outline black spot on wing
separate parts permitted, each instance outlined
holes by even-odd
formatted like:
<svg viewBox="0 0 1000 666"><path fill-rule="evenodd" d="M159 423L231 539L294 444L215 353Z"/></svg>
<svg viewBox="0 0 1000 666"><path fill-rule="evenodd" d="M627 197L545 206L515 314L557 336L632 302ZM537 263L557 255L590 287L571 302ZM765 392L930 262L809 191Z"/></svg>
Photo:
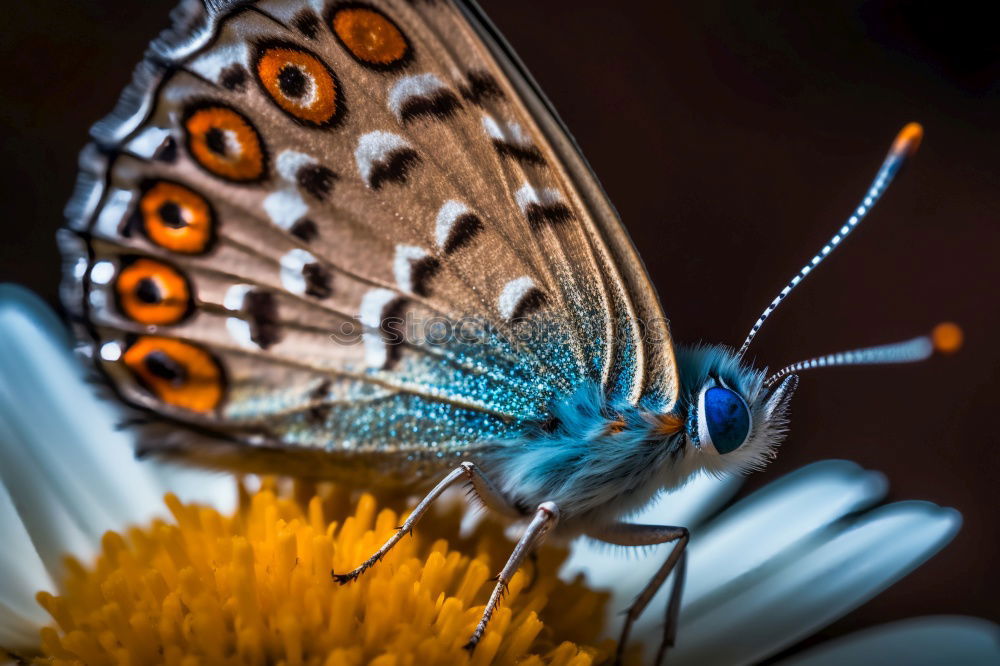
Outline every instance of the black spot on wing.
<svg viewBox="0 0 1000 666"><path fill-rule="evenodd" d="M428 96L412 96L402 106L400 110L400 116L403 123L422 117L445 119L450 118L462 106L459 100L452 92L445 90L440 90Z"/></svg>
<svg viewBox="0 0 1000 666"><path fill-rule="evenodd" d="M314 425L321 425L326 423L332 410L332 406L325 404L318 404L316 405L311 405L306 412L306 417L309 422Z"/></svg>
<svg viewBox="0 0 1000 666"><path fill-rule="evenodd" d="M143 363L147 371L154 376L167 381L176 386L181 386L186 382L187 374L185 367L176 361L163 351L155 350L147 354L143 360Z"/></svg>
<svg viewBox="0 0 1000 666"><path fill-rule="evenodd" d="M303 10L292 19L292 26L308 39L315 39L318 35L321 23L319 17L314 13L308 10Z"/></svg>
<svg viewBox="0 0 1000 666"><path fill-rule="evenodd" d="M262 349L266 349L280 340L281 334L278 317L277 302L273 294L259 290L253 290L244 295L243 306L247 314L250 331L251 340Z"/></svg>
<svg viewBox="0 0 1000 666"><path fill-rule="evenodd" d="M156 161L167 163L172 163L176 161L177 157L177 141L172 137L168 136L161 144L154 153L153 158Z"/></svg>
<svg viewBox="0 0 1000 666"><path fill-rule="evenodd" d="M429 280L437 273L441 266L440 261L434 257L428 256L411 263L411 287L413 292L421 296L425 297L429 296Z"/></svg>
<svg viewBox="0 0 1000 666"><path fill-rule="evenodd" d="M308 164L299 168L296 174L296 180L299 185L317 199L323 199L331 190L334 182L340 177L330 169L324 166L316 164Z"/></svg>
<svg viewBox="0 0 1000 666"><path fill-rule="evenodd" d="M373 162L369 178L369 184L372 189L378 190L386 183L392 183L401 184L405 183L412 168L420 163L420 158L414 149L407 148L400 148L389 153L384 160Z"/></svg>
<svg viewBox="0 0 1000 666"><path fill-rule="evenodd" d="M224 132L217 127L212 126L206 131L204 136L205 144L210 151L223 158L227 156L228 149Z"/></svg>
<svg viewBox="0 0 1000 666"><path fill-rule="evenodd" d="M302 274L306 284L305 293L319 299L324 299L329 297L332 293L331 283L332 279L330 272L319 263L311 263L305 265L302 270Z"/></svg>
<svg viewBox="0 0 1000 666"><path fill-rule="evenodd" d="M566 222L573 219L573 214L567 205L561 203L557 203L545 205L533 203L525 207L525 215L530 224L532 229L537 230L547 224L557 224Z"/></svg>
<svg viewBox="0 0 1000 666"><path fill-rule="evenodd" d="M380 326L380 331L383 341L386 346L386 358L382 369L389 369L397 363L401 356L403 344L406 338L404 314L407 303L406 299L398 298L388 304L382 312Z"/></svg>
<svg viewBox="0 0 1000 666"><path fill-rule="evenodd" d="M143 220L141 213L137 206L137 208L131 212L126 221L120 228L120 233L123 238L131 238L134 233L142 228Z"/></svg>
<svg viewBox="0 0 1000 666"><path fill-rule="evenodd" d="M450 254L471 242L475 235L483 229L483 223L477 216L471 213L465 213L455 220L446 241L443 249L446 254Z"/></svg>
<svg viewBox="0 0 1000 666"><path fill-rule="evenodd" d="M306 243L310 243L320 236L315 222L308 218L304 218L294 223L289 230L290 234Z"/></svg>
<svg viewBox="0 0 1000 666"><path fill-rule="evenodd" d="M493 139L492 144L496 152L500 155L524 163L539 165L545 164L545 161L539 149L534 146L524 146L498 139Z"/></svg>
<svg viewBox="0 0 1000 666"><path fill-rule="evenodd" d="M225 89L236 92L241 92L245 90L248 77L247 71L240 64L234 64L222 70L219 81L220 85Z"/></svg>
<svg viewBox="0 0 1000 666"><path fill-rule="evenodd" d="M182 217L181 210L177 203L173 201L167 201L158 208L157 213L165 225L175 229L179 229L185 227L186 223Z"/></svg>
<svg viewBox="0 0 1000 666"><path fill-rule="evenodd" d="M318 425L326 422L329 417L331 406L322 402L328 399L328 394L332 385L330 381L324 379L310 392L308 397L314 404L310 405L306 412L306 418L312 423Z"/></svg>
<svg viewBox="0 0 1000 666"><path fill-rule="evenodd" d="M164 298L157 283L152 279L148 277L141 278L135 288L134 294L137 298L144 303L153 305L163 302Z"/></svg>
<svg viewBox="0 0 1000 666"><path fill-rule="evenodd" d="M499 84L493 76L487 72L479 70L475 70L467 73L467 84L459 88L463 97L470 102L476 105L480 105L488 99L501 98L505 95Z"/></svg>
<svg viewBox="0 0 1000 666"><path fill-rule="evenodd" d="M545 303L547 299L544 292L535 287L533 287L525 293L518 302L511 314L511 319L516 320L524 317L540 309Z"/></svg>
<svg viewBox="0 0 1000 666"><path fill-rule="evenodd" d="M326 398L332 386L331 380L323 379L310 393L310 399L314 401L319 401Z"/></svg>
<svg viewBox="0 0 1000 666"><path fill-rule="evenodd" d="M304 96L307 91L308 81L304 73L298 66L287 65L279 71L277 78L278 87L285 96L294 100L298 100Z"/></svg>

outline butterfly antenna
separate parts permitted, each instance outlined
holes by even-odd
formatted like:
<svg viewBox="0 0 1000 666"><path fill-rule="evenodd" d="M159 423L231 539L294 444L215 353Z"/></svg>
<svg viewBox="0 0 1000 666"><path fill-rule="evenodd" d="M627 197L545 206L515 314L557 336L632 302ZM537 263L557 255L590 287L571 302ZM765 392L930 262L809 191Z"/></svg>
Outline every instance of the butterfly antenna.
<svg viewBox="0 0 1000 666"><path fill-rule="evenodd" d="M768 305L752 327L737 354L738 358L742 357L765 321L794 288L828 256L853 231L883 194L906 161L916 153L922 138L923 130L919 123L909 123L898 134L874 179L861 202L846 222L823 247L820 251L811 258Z"/></svg>
<svg viewBox="0 0 1000 666"><path fill-rule="evenodd" d="M944 322L935 327L931 334L895 343L835 353L804 360L786 366L767 378L764 383L765 388L771 388L786 376L790 374L821 367L905 363L921 361L929 357L935 351L942 353L954 353L962 346L963 334L961 328L954 323Z"/></svg>

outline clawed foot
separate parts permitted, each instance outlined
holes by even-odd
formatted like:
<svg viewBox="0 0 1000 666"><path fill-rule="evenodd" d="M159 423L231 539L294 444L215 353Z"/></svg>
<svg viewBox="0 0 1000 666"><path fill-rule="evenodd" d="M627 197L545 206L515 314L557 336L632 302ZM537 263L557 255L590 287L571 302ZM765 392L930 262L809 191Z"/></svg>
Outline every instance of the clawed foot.
<svg viewBox="0 0 1000 666"><path fill-rule="evenodd" d="M334 581L342 585L353 581L357 579L361 572L353 571L346 574L338 574L331 570L331 576Z"/></svg>
<svg viewBox="0 0 1000 666"><path fill-rule="evenodd" d="M334 580L342 585L353 581L360 577L360 575L376 564L382 561L387 551L381 551L357 568L345 574L338 574L331 570L331 575Z"/></svg>

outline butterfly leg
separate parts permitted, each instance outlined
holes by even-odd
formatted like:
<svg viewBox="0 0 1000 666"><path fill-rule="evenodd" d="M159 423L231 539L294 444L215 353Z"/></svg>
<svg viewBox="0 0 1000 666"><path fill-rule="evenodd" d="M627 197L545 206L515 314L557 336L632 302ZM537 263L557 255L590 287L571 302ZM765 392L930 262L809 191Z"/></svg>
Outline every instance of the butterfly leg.
<svg viewBox="0 0 1000 666"><path fill-rule="evenodd" d="M683 527L614 523L599 530L588 532L589 536L612 544L630 546L652 545L670 542L675 544L664 563L635 599L628 610L617 648L616 663L621 663L628 638L633 624L650 602L672 571L676 571L668 603L663 638L654 663L661 665L668 649L674 645L686 568L686 548L689 538L689 531Z"/></svg>
<svg viewBox="0 0 1000 666"><path fill-rule="evenodd" d="M510 517L522 517L517 511L472 462L463 462L438 483L417 505L403 524L375 553L359 566L353 570L344 574L331 573L334 579L342 584L352 581L383 558L405 535L411 532L416 524L423 516L434 502L450 487L462 479L468 479L473 493L491 509Z"/></svg>
<svg viewBox="0 0 1000 666"><path fill-rule="evenodd" d="M480 621L469 640L464 647L470 651L474 649L482 637L493 614L507 590L510 581L525 559L541 544L548 532L555 527L559 519L559 509L553 502L544 502L538 506L531 521L522 535L496 580L497 581Z"/></svg>

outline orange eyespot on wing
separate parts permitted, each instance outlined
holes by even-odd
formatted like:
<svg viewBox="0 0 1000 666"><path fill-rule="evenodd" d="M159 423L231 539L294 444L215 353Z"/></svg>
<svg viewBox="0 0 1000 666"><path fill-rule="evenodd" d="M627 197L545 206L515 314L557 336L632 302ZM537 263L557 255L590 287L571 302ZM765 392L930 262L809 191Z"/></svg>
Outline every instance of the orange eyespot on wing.
<svg viewBox="0 0 1000 666"><path fill-rule="evenodd" d="M411 57L411 48L406 38L396 24L383 13L370 6L358 3L338 6L333 12L329 22L334 33L338 40L360 64L376 69L392 69L404 65Z"/></svg>
<svg viewBox="0 0 1000 666"><path fill-rule="evenodd" d="M209 412L219 406L223 399L225 383L221 367L209 353L199 347L175 339L152 336L141 336L124 352L123 361L141 384L166 404L198 412Z"/></svg>
<svg viewBox="0 0 1000 666"><path fill-rule="evenodd" d="M184 254L201 254L209 249L215 237L215 216L207 200L199 194L182 185L166 181L158 181L146 190L139 203L143 231L151 242L165 249Z"/></svg>
<svg viewBox="0 0 1000 666"><path fill-rule="evenodd" d="M238 182L253 182L263 178L266 171L266 154L260 135L247 118L233 109L215 102L204 102L188 108L183 121L188 149L195 160L210 173L225 179Z"/></svg>
<svg viewBox="0 0 1000 666"><path fill-rule="evenodd" d="M315 55L298 47L281 43L271 43L259 47L254 69L258 82L270 99L282 110L296 120L304 124L317 127L331 127L342 117L343 103L339 84L333 72Z"/></svg>
<svg viewBox="0 0 1000 666"><path fill-rule="evenodd" d="M187 280L178 270L167 264L156 260L141 258L130 262L121 269L115 283L115 290L118 306L122 313L131 320L146 325L168 325L177 323L186 317L193 308L191 289Z"/></svg>

